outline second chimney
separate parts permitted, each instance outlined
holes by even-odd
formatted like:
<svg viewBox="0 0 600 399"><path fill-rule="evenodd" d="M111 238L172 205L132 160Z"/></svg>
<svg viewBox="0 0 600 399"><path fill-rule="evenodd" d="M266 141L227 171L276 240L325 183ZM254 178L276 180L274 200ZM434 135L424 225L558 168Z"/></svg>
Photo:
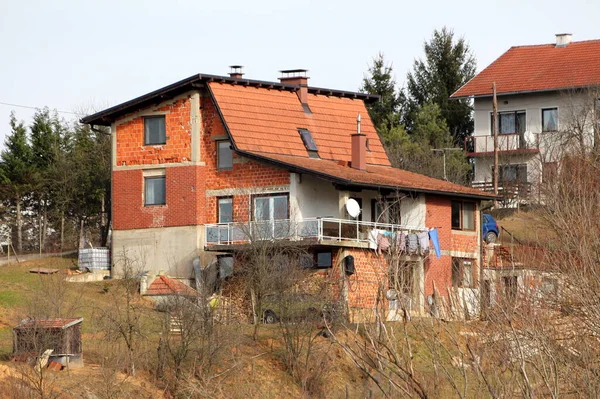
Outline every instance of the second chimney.
<svg viewBox="0 0 600 399"><path fill-rule="evenodd" d="M572 39L572 34L570 33L562 33L554 35L556 36L556 47L564 47L570 44Z"/></svg>
<svg viewBox="0 0 600 399"><path fill-rule="evenodd" d="M279 79L282 84L298 85L299 87L297 94L299 99L302 104L308 104L308 81L309 77L306 75L307 71L306 69L294 69L290 70L281 70L282 75Z"/></svg>
<svg viewBox="0 0 600 399"><path fill-rule="evenodd" d="M361 133L361 116L360 113L357 117L357 132L351 136L351 166L356 169L361 170L366 170L366 135Z"/></svg>
<svg viewBox="0 0 600 399"><path fill-rule="evenodd" d="M230 67L231 69L229 74L231 78L241 79L243 76L244 75L242 71L243 67L244 66L238 65L231 65Z"/></svg>

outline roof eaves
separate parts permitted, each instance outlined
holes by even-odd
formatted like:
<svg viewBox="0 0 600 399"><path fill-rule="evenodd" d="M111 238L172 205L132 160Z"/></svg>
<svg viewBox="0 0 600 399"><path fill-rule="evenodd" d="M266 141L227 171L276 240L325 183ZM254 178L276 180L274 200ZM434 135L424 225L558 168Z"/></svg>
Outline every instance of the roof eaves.
<svg viewBox="0 0 600 399"><path fill-rule="evenodd" d="M483 192L480 194L456 192L440 190L424 189L417 189L413 187L395 186L376 184L367 184L316 171L312 169L305 168L256 154L249 152L236 149L237 152L244 156L278 166L282 166L295 172L313 175L335 183L354 186L358 188L362 188L410 191L411 192L418 192L464 198L475 198L489 200L501 198Z"/></svg>

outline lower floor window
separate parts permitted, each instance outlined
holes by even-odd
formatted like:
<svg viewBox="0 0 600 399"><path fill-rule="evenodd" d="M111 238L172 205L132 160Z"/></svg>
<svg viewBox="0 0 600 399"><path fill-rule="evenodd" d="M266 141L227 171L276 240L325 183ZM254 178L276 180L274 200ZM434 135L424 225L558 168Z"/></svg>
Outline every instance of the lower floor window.
<svg viewBox="0 0 600 399"><path fill-rule="evenodd" d="M305 254L300 257L300 266L303 268L329 268L333 266L333 257L331 251L318 251L313 254Z"/></svg>
<svg viewBox="0 0 600 399"><path fill-rule="evenodd" d="M144 194L145 202L145 206L158 205L166 205L166 181L165 176L158 176L154 177L144 177L145 187Z"/></svg>
<svg viewBox="0 0 600 399"><path fill-rule="evenodd" d="M455 287L469 288L473 287L473 265L474 263L472 259L454 258L452 260L452 285Z"/></svg>

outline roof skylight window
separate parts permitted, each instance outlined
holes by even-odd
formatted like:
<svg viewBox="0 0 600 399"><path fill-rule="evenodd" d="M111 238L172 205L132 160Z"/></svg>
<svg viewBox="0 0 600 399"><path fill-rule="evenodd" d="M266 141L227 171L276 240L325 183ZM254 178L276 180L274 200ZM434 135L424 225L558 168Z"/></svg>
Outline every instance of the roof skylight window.
<svg viewBox="0 0 600 399"><path fill-rule="evenodd" d="M317 146L309 130L302 128L298 128L298 132L300 133L302 140L308 152L309 151L313 151L317 152L318 150Z"/></svg>

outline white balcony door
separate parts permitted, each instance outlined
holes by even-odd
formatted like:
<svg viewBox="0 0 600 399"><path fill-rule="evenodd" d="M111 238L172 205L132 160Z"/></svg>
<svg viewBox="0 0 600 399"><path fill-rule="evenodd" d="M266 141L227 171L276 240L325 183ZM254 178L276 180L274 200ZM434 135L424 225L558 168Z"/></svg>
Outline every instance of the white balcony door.
<svg viewBox="0 0 600 399"><path fill-rule="evenodd" d="M254 213L255 227L254 234L264 238L285 238L289 233L289 220L288 199L287 195L280 195L276 196L255 197L254 202Z"/></svg>

